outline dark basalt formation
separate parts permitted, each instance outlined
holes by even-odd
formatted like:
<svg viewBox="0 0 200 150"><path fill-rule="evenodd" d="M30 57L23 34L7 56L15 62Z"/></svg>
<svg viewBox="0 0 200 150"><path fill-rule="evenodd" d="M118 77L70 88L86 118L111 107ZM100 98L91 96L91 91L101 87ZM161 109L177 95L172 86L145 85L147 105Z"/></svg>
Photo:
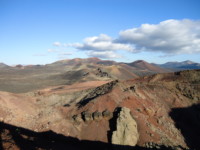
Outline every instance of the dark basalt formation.
<svg viewBox="0 0 200 150"><path fill-rule="evenodd" d="M91 90L92 91L81 100L80 101L77 105L79 106L77 107L82 107L84 106L91 101L97 97L98 97L107 93L109 93L118 82L118 80L114 80L116 81L112 81L108 83L103 85Z"/></svg>

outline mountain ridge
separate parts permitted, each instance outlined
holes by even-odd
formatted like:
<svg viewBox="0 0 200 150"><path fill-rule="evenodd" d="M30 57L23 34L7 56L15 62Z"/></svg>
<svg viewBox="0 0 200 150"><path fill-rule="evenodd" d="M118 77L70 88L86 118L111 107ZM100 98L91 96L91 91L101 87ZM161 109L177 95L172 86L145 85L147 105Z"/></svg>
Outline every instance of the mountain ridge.
<svg viewBox="0 0 200 150"><path fill-rule="evenodd" d="M0 68L0 90L11 92L26 92L43 88L50 86L68 85L80 82L95 81L103 81L119 79L120 80L125 80L142 76L158 73L165 72L170 72L166 69L162 69L158 66L154 66L146 62L141 65L133 66L124 63L120 63L113 61L106 60L102 60L98 58L90 58L86 59L77 58L73 59L69 59L65 60L57 61L53 63L45 65L29 65L25 66L23 65L19 65L12 67L4 67Z"/></svg>
<svg viewBox="0 0 200 150"><path fill-rule="evenodd" d="M131 66L133 66L137 68L141 66L142 68L146 69L145 66L148 68L148 67L153 68L155 69L153 70L158 70L154 68L157 67L157 66L161 67L163 69L177 69L179 70L184 69L182 70L191 69L199 69L200 67L200 63L195 62L190 60L180 61L172 61L161 64L153 63L146 62L145 60L136 60L132 62L127 63L123 62L118 62L111 60L103 60L96 57L92 57L88 58L81 58L65 59L53 62L48 64L42 65L36 64L38 65L24 65L20 64L12 66L10 66L4 63L0 63L0 67L2 68L5 67L22 68L40 66L46 66L61 65L77 65L83 63L88 63L97 64L108 65L123 64L127 64ZM152 66L150 67L150 65L153 65L153 67Z"/></svg>
<svg viewBox="0 0 200 150"><path fill-rule="evenodd" d="M198 70L198 63L195 68L193 62L189 61L182 62L191 68L178 67L180 69L170 69L151 64L143 60L139 60L129 63L118 62L107 60L102 60L98 58L94 58L82 59L78 58L74 59L69 59L65 60L57 61L53 63L45 65L26 65L8 66L5 64L1 64L0 71L0 90L4 91L21 93L48 87L49 86L70 85L76 83L91 81L109 81L118 79L119 80L125 80L132 79L144 76L149 75L160 73L172 72L178 70L183 70L188 69L186 70L193 68Z"/></svg>
<svg viewBox="0 0 200 150"><path fill-rule="evenodd" d="M200 63L195 62L188 60L180 62L177 61L173 62L167 62L163 64L154 64L159 66L161 66L159 67L173 69L177 71L181 70L196 69L200 69Z"/></svg>

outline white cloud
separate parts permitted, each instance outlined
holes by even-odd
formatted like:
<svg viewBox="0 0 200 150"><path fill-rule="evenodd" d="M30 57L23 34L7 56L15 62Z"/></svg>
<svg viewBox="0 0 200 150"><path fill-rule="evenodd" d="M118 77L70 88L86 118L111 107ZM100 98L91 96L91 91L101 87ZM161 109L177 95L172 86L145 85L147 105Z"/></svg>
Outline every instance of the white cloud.
<svg viewBox="0 0 200 150"><path fill-rule="evenodd" d="M51 49L46 50L50 53L53 52L57 52L57 50Z"/></svg>
<svg viewBox="0 0 200 150"><path fill-rule="evenodd" d="M200 53L200 21L191 20L187 19L181 20L174 20L172 19L170 20L163 21L157 24L142 24L140 27L136 28L129 29L119 32L119 37L113 38L105 34L101 34L97 36L89 37L85 38L82 43L70 43L62 44L59 42L55 42L54 45L68 47L73 47L77 49L77 50L81 50L86 51L87 55L92 57L109 58L120 58L119 51L126 51L134 53L144 51L159 52L163 53L163 57L171 56L175 54L185 54Z"/></svg>
<svg viewBox="0 0 200 150"><path fill-rule="evenodd" d="M88 54L87 55L90 57L96 57L104 59L113 59L120 58L122 57L118 54L112 51L90 51L86 53Z"/></svg>
<svg viewBox="0 0 200 150"><path fill-rule="evenodd" d="M109 51L120 50L133 51L133 47L131 45L127 44L119 43L115 43L112 38L104 34L100 34L99 36L89 37L84 39L84 43L83 44L79 43L75 43L70 45L80 50L95 51Z"/></svg>
<svg viewBox="0 0 200 150"><path fill-rule="evenodd" d="M74 53L70 52L63 52L58 55L72 55Z"/></svg>
<svg viewBox="0 0 200 150"><path fill-rule="evenodd" d="M138 50L143 51L159 51L165 53L181 54L182 53L195 53L200 52L200 21L195 21L186 19L184 20L168 20L161 22L158 24L144 24L140 26L142 27L137 28L129 29L122 31L119 33L119 37L120 38L115 41L122 43L126 43L134 45Z"/></svg>
<svg viewBox="0 0 200 150"><path fill-rule="evenodd" d="M54 42L53 45L59 47L63 45L59 42Z"/></svg>

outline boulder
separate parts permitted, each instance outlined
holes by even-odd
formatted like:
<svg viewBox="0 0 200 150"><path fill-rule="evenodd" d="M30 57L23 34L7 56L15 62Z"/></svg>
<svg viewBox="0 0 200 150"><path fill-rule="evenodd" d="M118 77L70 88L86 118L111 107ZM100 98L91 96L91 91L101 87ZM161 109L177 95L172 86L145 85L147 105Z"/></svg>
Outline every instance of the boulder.
<svg viewBox="0 0 200 150"><path fill-rule="evenodd" d="M85 122L91 121L92 119L92 114L89 112L86 111L82 112L82 117Z"/></svg>
<svg viewBox="0 0 200 150"><path fill-rule="evenodd" d="M113 132L112 137L112 144L114 145L131 146L135 146L137 144L139 137L138 129L137 128L137 124L133 117L132 117L130 113L130 109L123 107L122 107L118 115L116 125L116 131Z"/></svg>
<svg viewBox="0 0 200 150"><path fill-rule="evenodd" d="M109 120L110 119L113 117L112 111L111 113L110 111L106 109L106 110L103 111L102 114L104 118Z"/></svg>
<svg viewBox="0 0 200 150"><path fill-rule="evenodd" d="M75 122L79 124L80 123L83 121L82 118L81 114L77 114L79 115L75 115L71 118L73 118Z"/></svg>
<svg viewBox="0 0 200 150"><path fill-rule="evenodd" d="M93 119L96 121L98 121L102 119L102 113L97 111L96 111L91 115L93 115Z"/></svg>

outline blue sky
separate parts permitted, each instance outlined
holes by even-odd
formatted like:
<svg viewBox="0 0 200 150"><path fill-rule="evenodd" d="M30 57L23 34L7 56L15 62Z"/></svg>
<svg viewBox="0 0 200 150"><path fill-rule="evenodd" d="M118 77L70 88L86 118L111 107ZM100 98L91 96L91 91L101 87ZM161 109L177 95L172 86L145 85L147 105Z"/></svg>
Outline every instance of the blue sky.
<svg viewBox="0 0 200 150"><path fill-rule="evenodd" d="M103 59L109 59L117 61L131 62L140 59L156 63L163 63L169 61L178 61L191 60L200 63L200 12L199 8L200 4L200 0L0 0L0 61L10 65L19 64L42 64L51 63L58 60L63 59L95 57L99 57Z"/></svg>

